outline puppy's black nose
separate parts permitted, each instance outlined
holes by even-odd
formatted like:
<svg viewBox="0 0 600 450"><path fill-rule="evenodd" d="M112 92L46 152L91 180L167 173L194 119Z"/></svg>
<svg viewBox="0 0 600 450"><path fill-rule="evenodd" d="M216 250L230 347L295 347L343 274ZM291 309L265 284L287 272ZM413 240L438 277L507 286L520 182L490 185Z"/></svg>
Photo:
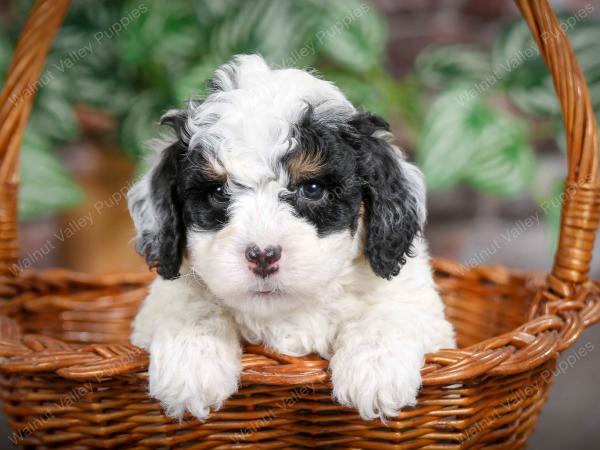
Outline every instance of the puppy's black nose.
<svg viewBox="0 0 600 450"><path fill-rule="evenodd" d="M265 278L279 270L279 266L276 263L280 260L282 252L281 246L267 246L263 251L255 244L251 244L246 248L245 255L246 258L249 263L249 269L258 276Z"/></svg>

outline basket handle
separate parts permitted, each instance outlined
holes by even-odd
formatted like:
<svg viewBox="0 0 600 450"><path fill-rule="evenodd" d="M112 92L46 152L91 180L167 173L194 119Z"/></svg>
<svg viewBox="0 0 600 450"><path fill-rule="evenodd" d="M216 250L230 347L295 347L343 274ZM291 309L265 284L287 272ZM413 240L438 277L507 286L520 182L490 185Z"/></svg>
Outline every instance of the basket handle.
<svg viewBox="0 0 600 450"><path fill-rule="evenodd" d="M562 210L559 243L552 271L547 280L549 289L566 298L571 297L576 287L587 280L596 232L600 217L600 185L598 173L598 147L596 123L587 86L568 40L547 0L515 0L529 26L544 59L551 73L563 114L564 125L567 132L568 158L568 173L564 191L564 205ZM36 92L35 87L41 73L50 44L68 9L71 0L38 0L28 19L16 50L0 100L0 231L0 275L14 275L14 265L18 258L17 223L18 153Z"/></svg>
<svg viewBox="0 0 600 450"><path fill-rule="evenodd" d="M542 56L552 76L555 90L559 98L567 137L568 159L568 172L563 194L559 241L551 274L547 277L547 288L563 298L572 298L575 289L587 280L595 239L600 217L600 205L598 165L598 142L596 121L587 85L568 39L547 0L515 0L530 29Z"/></svg>
<svg viewBox="0 0 600 450"><path fill-rule="evenodd" d="M70 0L38 0L31 12L20 37L0 98L0 276L18 276L16 264L19 258L18 239L18 213L17 208L19 173L19 151L37 90L38 84L53 37L59 28L70 5Z"/></svg>

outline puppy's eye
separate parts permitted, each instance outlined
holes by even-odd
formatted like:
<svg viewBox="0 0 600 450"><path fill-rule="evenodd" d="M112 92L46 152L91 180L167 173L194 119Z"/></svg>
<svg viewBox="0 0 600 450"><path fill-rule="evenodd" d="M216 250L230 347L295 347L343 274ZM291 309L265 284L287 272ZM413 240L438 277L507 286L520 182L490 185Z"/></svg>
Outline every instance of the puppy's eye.
<svg viewBox="0 0 600 450"><path fill-rule="evenodd" d="M306 198L310 200L318 200L322 198L324 194L324 189L322 185L313 181L309 181L311 182L302 183L298 188L299 195Z"/></svg>
<svg viewBox="0 0 600 450"><path fill-rule="evenodd" d="M223 204L229 202L229 196L226 191L224 185L215 185L210 188L210 190L208 194L210 199L213 203Z"/></svg>

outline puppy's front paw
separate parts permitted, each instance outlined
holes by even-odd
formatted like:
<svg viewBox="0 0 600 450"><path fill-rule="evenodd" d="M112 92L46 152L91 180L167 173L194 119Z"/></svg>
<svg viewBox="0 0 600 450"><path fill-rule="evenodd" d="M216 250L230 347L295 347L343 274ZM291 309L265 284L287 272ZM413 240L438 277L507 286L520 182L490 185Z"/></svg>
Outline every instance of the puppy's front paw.
<svg viewBox="0 0 600 450"><path fill-rule="evenodd" d="M211 410L218 410L228 398L237 391L241 367L239 352L210 337L185 342L183 337L177 336L173 338L155 338L150 347L149 384L149 395L160 401L167 415L180 420L187 410L199 420L207 419Z"/></svg>
<svg viewBox="0 0 600 450"><path fill-rule="evenodd" d="M374 345L344 346L336 351L330 363L334 396L341 404L356 408L363 419L367 420L397 416L402 407L414 405L421 382L420 371L424 361L424 353L420 345L410 342L403 342L391 349L383 349Z"/></svg>

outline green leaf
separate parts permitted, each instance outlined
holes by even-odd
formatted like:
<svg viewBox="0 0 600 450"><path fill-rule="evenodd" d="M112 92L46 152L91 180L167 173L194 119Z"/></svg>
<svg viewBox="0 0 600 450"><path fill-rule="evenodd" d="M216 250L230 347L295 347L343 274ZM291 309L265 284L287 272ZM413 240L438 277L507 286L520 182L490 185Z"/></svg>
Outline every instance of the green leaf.
<svg viewBox="0 0 600 450"><path fill-rule="evenodd" d="M417 158L426 178L428 187L433 190L446 189L462 181L472 184L477 188L493 195L502 196L512 195L522 190L529 182L534 167L532 150L527 143L528 139L528 128L518 120L490 106L480 97L469 97L464 89L454 89L441 95L433 105L425 120L422 138L417 154Z"/></svg>
<svg viewBox="0 0 600 450"><path fill-rule="evenodd" d="M154 96L151 92L139 94L122 124L121 133L121 143L125 152L133 159L139 160L145 157L149 151L148 143L159 135L158 124L158 118L166 110L156 103Z"/></svg>
<svg viewBox="0 0 600 450"><path fill-rule="evenodd" d="M415 71L420 80L429 86L436 87L446 87L450 85L467 83L474 84L485 81L491 74L491 63L490 58L487 53L470 46L454 45L455 46L433 47L429 47L419 54L415 62Z"/></svg>
<svg viewBox="0 0 600 450"><path fill-rule="evenodd" d="M4 35L0 34L0 82L4 83L3 82L6 76L7 72L13 52L12 47L8 39Z"/></svg>
<svg viewBox="0 0 600 450"><path fill-rule="evenodd" d="M505 88L508 96L521 110L532 114L546 116L554 116L560 113L559 104L552 88L552 82L534 41L526 24L523 20L518 20L502 30L492 47L492 62L495 80Z"/></svg>
<svg viewBox="0 0 600 450"><path fill-rule="evenodd" d="M523 111L540 117L557 118L561 115L559 103L555 93L551 77L541 57L524 21L519 20L508 25L500 34L492 47L492 57L494 72L505 88L510 99ZM579 19L572 13L561 13L557 16L566 30L580 65L589 84L595 109L600 108L600 96L595 94L600 92L600 28L598 22L589 18Z"/></svg>
<svg viewBox="0 0 600 450"><path fill-rule="evenodd" d="M535 171L535 159L533 150L527 142L526 134L519 131L518 123L511 118L505 117L499 117L497 122L487 128L481 137L482 147L476 150L465 172L465 180L479 191L499 197L507 197L514 196L522 192L529 186Z"/></svg>
<svg viewBox="0 0 600 450"><path fill-rule="evenodd" d="M82 30L86 29L95 31L107 29L123 18L122 9L126 0L112 0L109 2L100 3L95 0L79 0L71 5L69 9L67 24L74 26ZM143 2L138 0L137 6Z"/></svg>
<svg viewBox="0 0 600 450"><path fill-rule="evenodd" d="M424 173L429 190L436 190L448 188L461 181L464 170L475 150L475 143L480 127L473 123L476 118L476 110L479 104L472 101L465 103L461 100L462 90L452 90L443 94L435 101L425 119L420 143L417 154L419 164Z"/></svg>
<svg viewBox="0 0 600 450"><path fill-rule="evenodd" d="M19 193L19 216L21 220L29 220L50 215L72 206L80 204L84 198L83 192L74 181L64 167L63 163L56 157L50 149L48 143L32 132L30 127L25 136L21 153L21 167L20 171L21 183Z"/></svg>
<svg viewBox="0 0 600 450"><path fill-rule="evenodd" d="M121 33L115 41L121 58L132 67L138 67L146 71L155 72L159 66L163 71L176 73L197 55L206 52L206 40L197 24L194 8L191 2L172 0L168 2L156 0L150 0L141 4L138 0L132 0L125 5L122 12L124 16L135 9L139 10L139 17L131 22L125 31Z"/></svg>
<svg viewBox="0 0 600 450"><path fill-rule="evenodd" d="M209 27L221 18L228 14L240 4L239 0L197 0L192 3L195 7L197 21L202 26Z"/></svg>
<svg viewBox="0 0 600 450"><path fill-rule="evenodd" d="M501 30L493 44L491 54L492 70L498 77L503 79L507 76L509 81L513 70L519 67L523 64L528 64L535 63L538 67L540 61L539 52L525 21L521 19L514 21Z"/></svg>
<svg viewBox="0 0 600 450"><path fill-rule="evenodd" d="M188 69L176 83L173 88L174 90L177 104L181 104L191 98L196 98L205 96L207 92L207 87L206 83L212 76L215 70L226 61L213 58L208 58L201 63Z"/></svg>
<svg viewBox="0 0 600 450"><path fill-rule="evenodd" d="M78 93L74 96L73 103L82 103L103 111L109 112L115 115L120 116L127 112L130 108L137 94L130 86L110 77L104 78L94 78L92 74L79 72L81 73L73 81L74 88Z"/></svg>
<svg viewBox="0 0 600 450"><path fill-rule="evenodd" d="M384 96L385 93L381 91L380 86L372 80L369 81L352 73L340 71L329 71L324 74L324 78L335 83L357 108L366 110L387 117L389 110L387 102L391 99Z"/></svg>
<svg viewBox="0 0 600 450"><path fill-rule="evenodd" d="M388 33L386 24L373 5L359 0L331 0L323 2L319 0L311 0L312 4L321 11L322 17L319 30L315 34L316 43L322 52L348 70L360 72L366 72L380 65L384 52Z"/></svg>
<svg viewBox="0 0 600 450"><path fill-rule="evenodd" d="M30 121L30 125L32 129L36 130L36 133L54 141L64 143L69 142L75 139L79 132L79 126L72 106L68 99L67 90L67 80L57 78L41 88L37 95L35 106Z"/></svg>
<svg viewBox="0 0 600 450"><path fill-rule="evenodd" d="M294 2L289 0L255 0L251 2L239 2L236 7L231 9L222 21L215 23L210 34L210 54L222 60L229 59L232 55L246 53L259 53L268 61L276 66L299 65L294 55L294 50L300 49L308 37L308 31L311 25L303 22ZM288 61L293 58L293 65Z"/></svg>
<svg viewBox="0 0 600 450"><path fill-rule="evenodd" d="M96 35L116 23L121 17L118 11L109 12L110 8L94 8L88 1L83 0L69 16L69 22L62 27L53 45L53 49L49 56L41 79L46 81L40 91L43 96L46 90L54 91L62 101L67 101L73 105L81 103L115 114L122 114L134 97L132 86L135 76L122 62L116 50L116 36L112 39L103 38L99 41ZM103 28L91 28L89 15L98 18L92 22L109 23ZM83 26L78 21L84 21ZM91 13L96 9L96 14ZM70 16L75 13L75 17Z"/></svg>
<svg viewBox="0 0 600 450"><path fill-rule="evenodd" d="M406 132L406 137L412 148L417 146L425 118L425 97L423 87L414 76L406 76L399 80L395 80L390 84L386 94L387 101L390 106L391 117L397 117Z"/></svg>

